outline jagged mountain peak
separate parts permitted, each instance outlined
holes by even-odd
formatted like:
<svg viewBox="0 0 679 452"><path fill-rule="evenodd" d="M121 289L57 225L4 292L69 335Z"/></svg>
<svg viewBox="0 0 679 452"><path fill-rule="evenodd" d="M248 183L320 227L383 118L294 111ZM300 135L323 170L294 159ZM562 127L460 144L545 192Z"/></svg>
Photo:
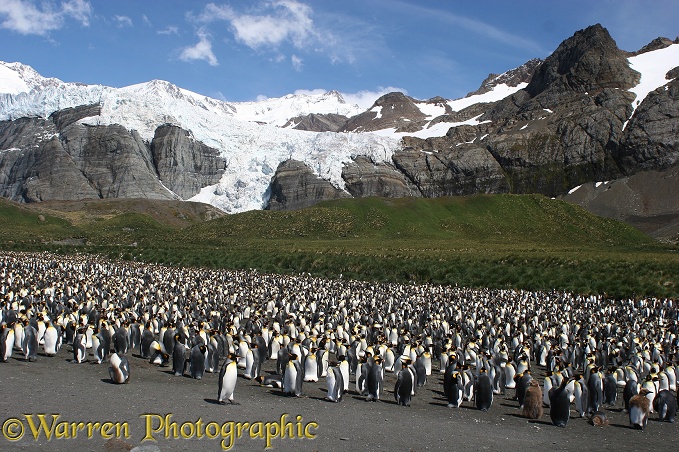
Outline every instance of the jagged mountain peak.
<svg viewBox="0 0 679 452"><path fill-rule="evenodd" d="M526 90L531 96L536 96L553 85L555 89L566 91L589 92L609 88L629 89L638 83L638 75L629 69L628 55L619 49L615 41L604 27L598 23L577 32L571 37L562 42L558 47L536 70Z"/></svg>
<svg viewBox="0 0 679 452"><path fill-rule="evenodd" d="M516 87L521 84L530 82L535 71L542 62L543 60L535 58L528 61L522 65L501 74L495 74L491 73L482 83L478 90L468 93L466 97L483 94L492 90L497 86L503 84L512 87Z"/></svg>

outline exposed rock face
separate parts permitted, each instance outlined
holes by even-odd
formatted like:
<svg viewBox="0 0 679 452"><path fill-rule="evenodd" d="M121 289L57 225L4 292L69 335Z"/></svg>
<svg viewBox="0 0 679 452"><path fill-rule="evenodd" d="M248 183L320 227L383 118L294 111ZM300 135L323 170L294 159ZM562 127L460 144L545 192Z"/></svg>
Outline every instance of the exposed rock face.
<svg viewBox="0 0 679 452"><path fill-rule="evenodd" d="M502 84L515 87L522 83L528 83L531 81L533 74L542 61L541 59L535 58L537 59L532 59L519 67L506 72L502 74L490 74L482 83L478 90L468 93L467 96L482 94L490 91L495 87Z"/></svg>
<svg viewBox="0 0 679 452"><path fill-rule="evenodd" d="M426 117L415 104L415 100L399 92L393 92L380 97L369 110L349 119L340 131L362 132L379 130L392 127L400 131L419 130L423 124Z"/></svg>
<svg viewBox="0 0 679 452"><path fill-rule="evenodd" d="M337 132L346 122L348 118L346 116L335 114L308 114L310 115L300 116L291 119L282 127L288 127L294 123L293 129L320 132Z"/></svg>
<svg viewBox="0 0 679 452"><path fill-rule="evenodd" d="M51 200L73 200L103 198L127 198L178 199L173 189L186 198L196 194L202 187L216 182L223 171L223 164L215 150L189 139L188 133L176 127L166 126L159 128L153 149L134 131L129 131L120 125L90 126L79 124L78 120L99 113L99 105L90 105L55 112L48 119L30 118L0 122L0 185L0 196L19 202L31 202Z"/></svg>
<svg viewBox="0 0 679 452"><path fill-rule="evenodd" d="M278 166L270 187L270 197L266 209L271 210L293 210L311 206L322 200L336 199L350 197L348 193L336 188L329 182L315 175L311 169L302 162L290 159L283 162Z"/></svg>
<svg viewBox="0 0 679 452"><path fill-rule="evenodd" d="M346 190L354 197L410 197L408 196L420 197L421 194L417 186L412 183L405 174L396 169L393 165L389 165L384 163L375 163L365 157L361 156L356 158L353 162L345 166L342 173L342 177L346 184Z"/></svg>
<svg viewBox="0 0 679 452"><path fill-rule="evenodd" d="M492 74L475 94L483 93L499 83L517 84L527 82L527 87L500 101L490 104L475 104L456 112L447 109L445 114L431 120L429 126L442 122L463 122L481 115L479 124L451 127L445 137L424 139L409 137L403 139L404 148L393 155L393 169L405 178L408 189L424 197L478 193L540 193L550 196L564 195L570 188L592 181L612 180L642 170L669 168L679 164L678 130L679 126L679 81L674 81L652 93L634 110L634 94L628 91L638 83L640 75L629 67L628 58L630 54L619 49L607 31L599 24L577 32L563 43L543 62L533 59L520 68L498 76ZM369 111L349 119L342 130L363 131L393 127L400 131L420 130L423 125L422 114L415 100L400 93L392 93L379 99ZM346 167L343 176L351 196L399 196L404 192L400 177L389 165L374 169L372 163L362 160ZM671 45L671 41L659 38L642 51L649 51ZM672 81L679 73L678 69L668 72L667 79ZM444 104L444 100L433 98L430 102ZM400 181L395 185L386 181Z"/></svg>
<svg viewBox="0 0 679 452"><path fill-rule="evenodd" d="M636 110L633 117L627 125L621 145L615 155L620 167L625 174L631 174L639 170L664 169L679 164L679 80L675 80L649 94L641 105Z"/></svg>
<svg viewBox="0 0 679 452"><path fill-rule="evenodd" d="M417 143L416 139L410 139L409 144L416 147L409 147L395 154L393 158L396 167L417 187L424 197L431 197L472 194L477 193L503 193L509 191L509 186L501 166L485 148L470 144L448 147L445 139L430 139Z"/></svg>
<svg viewBox="0 0 679 452"><path fill-rule="evenodd" d="M201 188L218 183L224 171L226 163L220 156L219 151L193 139L190 133L176 126L170 125L164 125L157 128L151 146L151 150L155 167L165 186L184 199L188 199L199 193Z"/></svg>

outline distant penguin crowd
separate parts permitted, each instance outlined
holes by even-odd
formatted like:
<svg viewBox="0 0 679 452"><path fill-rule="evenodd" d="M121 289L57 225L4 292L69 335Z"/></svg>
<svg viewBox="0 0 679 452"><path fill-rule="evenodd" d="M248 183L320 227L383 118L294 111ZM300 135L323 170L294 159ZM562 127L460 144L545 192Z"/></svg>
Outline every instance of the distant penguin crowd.
<svg viewBox="0 0 679 452"><path fill-rule="evenodd" d="M468 404L482 411L492 411L495 397L503 395L515 401L520 414L530 420L548 416L554 426L565 427L572 417L588 418L593 426L608 425L607 409L624 408L632 427L643 430L653 412L660 421L674 422L677 412L679 313L674 299L615 299L558 292L538 292L322 279L306 275L293 276L262 274L256 271L224 271L113 261L92 255L60 256L47 253L1 253L0 258L0 361L50 359L66 346L73 363L107 363L111 383L124 384L134 377L135 359L171 369L174 375L202 379L206 374L217 374L217 402L236 404L238 375L290 396L303 397L305 383L324 381L329 402L340 403L349 390L373 403L384 399L389 391L397 404L409 407L424 384L439 384L449 409ZM385 389L386 374L393 374L393 387ZM266 362L273 372L261 371Z"/></svg>

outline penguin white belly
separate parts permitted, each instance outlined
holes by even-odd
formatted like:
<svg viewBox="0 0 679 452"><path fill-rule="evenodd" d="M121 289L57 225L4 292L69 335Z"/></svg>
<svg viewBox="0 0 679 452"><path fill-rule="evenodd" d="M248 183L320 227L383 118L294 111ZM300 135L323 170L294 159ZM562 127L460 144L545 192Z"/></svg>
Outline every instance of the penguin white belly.
<svg viewBox="0 0 679 452"><path fill-rule="evenodd" d="M305 361L304 374L304 381L309 382L318 382L318 367L317 360L315 355L309 355Z"/></svg>
<svg viewBox="0 0 679 452"><path fill-rule="evenodd" d="M224 374L220 375L220 384L218 398L218 402L223 402L228 399L232 404L234 400L234 394L237 378L237 363L234 361L225 364Z"/></svg>
<svg viewBox="0 0 679 452"><path fill-rule="evenodd" d="M56 329L52 327L47 328L43 337L43 346L45 354L52 356L58 352L58 333Z"/></svg>

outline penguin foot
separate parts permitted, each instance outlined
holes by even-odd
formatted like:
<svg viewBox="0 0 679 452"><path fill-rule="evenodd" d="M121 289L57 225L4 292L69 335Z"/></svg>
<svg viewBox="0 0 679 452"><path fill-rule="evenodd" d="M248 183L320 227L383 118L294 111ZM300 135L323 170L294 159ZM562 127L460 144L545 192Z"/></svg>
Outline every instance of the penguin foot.
<svg viewBox="0 0 679 452"><path fill-rule="evenodd" d="M239 405L241 404L233 400L229 400L230 404L233 405Z"/></svg>

